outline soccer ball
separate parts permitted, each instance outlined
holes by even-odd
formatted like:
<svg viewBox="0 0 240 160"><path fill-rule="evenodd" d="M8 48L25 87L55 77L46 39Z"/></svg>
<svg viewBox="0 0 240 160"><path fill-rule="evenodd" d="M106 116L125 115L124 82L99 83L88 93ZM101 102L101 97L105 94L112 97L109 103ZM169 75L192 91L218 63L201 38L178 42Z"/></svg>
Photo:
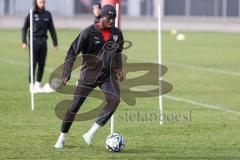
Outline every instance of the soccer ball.
<svg viewBox="0 0 240 160"><path fill-rule="evenodd" d="M61 86L61 84L62 80L58 78L55 78L51 80L50 87L54 90L56 90L60 88Z"/></svg>
<svg viewBox="0 0 240 160"><path fill-rule="evenodd" d="M181 33L177 34L176 39L176 40L181 41L185 40L186 38L186 36L184 34Z"/></svg>
<svg viewBox="0 0 240 160"><path fill-rule="evenodd" d="M123 147L125 146L125 142L124 138L120 135L116 133L115 133L111 135L109 135L106 139L106 149L109 151L114 152L118 152L122 151Z"/></svg>

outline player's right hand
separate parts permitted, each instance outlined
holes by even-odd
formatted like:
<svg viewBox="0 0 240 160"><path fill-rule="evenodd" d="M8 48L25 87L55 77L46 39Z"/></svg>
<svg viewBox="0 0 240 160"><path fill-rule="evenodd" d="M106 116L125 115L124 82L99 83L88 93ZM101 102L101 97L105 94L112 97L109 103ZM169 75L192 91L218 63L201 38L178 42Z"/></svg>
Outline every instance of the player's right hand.
<svg viewBox="0 0 240 160"><path fill-rule="evenodd" d="M26 49L27 48L27 44L25 43L23 43L22 46L23 49Z"/></svg>
<svg viewBox="0 0 240 160"><path fill-rule="evenodd" d="M117 79L118 80L121 82L122 82L124 78L123 71L122 69L115 69L115 71Z"/></svg>

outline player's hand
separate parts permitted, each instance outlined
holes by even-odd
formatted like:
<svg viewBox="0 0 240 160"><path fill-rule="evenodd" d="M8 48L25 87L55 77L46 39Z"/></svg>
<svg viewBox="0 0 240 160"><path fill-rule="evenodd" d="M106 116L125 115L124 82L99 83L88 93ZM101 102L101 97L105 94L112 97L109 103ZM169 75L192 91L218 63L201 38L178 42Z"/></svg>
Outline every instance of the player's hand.
<svg viewBox="0 0 240 160"><path fill-rule="evenodd" d="M64 77L66 78L63 78L61 82L60 87L61 88L65 86L66 86L66 85L70 78L68 77Z"/></svg>
<svg viewBox="0 0 240 160"><path fill-rule="evenodd" d="M27 44L25 43L23 43L22 46L23 49L26 49L27 48Z"/></svg>
<svg viewBox="0 0 240 160"><path fill-rule="evenodd" d="M115 69L115 73L118 81L119 80L121 82L122 82L124 78L122 69Z"/></svg>

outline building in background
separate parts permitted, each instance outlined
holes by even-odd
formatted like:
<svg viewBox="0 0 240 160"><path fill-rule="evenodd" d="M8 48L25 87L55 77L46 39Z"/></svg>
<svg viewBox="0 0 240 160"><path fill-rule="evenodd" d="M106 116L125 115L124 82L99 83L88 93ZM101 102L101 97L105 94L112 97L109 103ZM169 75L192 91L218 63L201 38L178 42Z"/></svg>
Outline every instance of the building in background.
<svg viewBox="0 0 240 160"><path fill-rule="evenodd" d="M157 7L160 2L162 4L163 16L195 16L218 17L240 17L240 0L121 0L121 13L126 16L133 17L157 17ZM101 0L47 0L46 7L56 16L64 16L71 17L76 15L85 14L91 14L91 8L94 3ZM22 0L0 0L0 15L23 15L27 13L29 9L32 5L33 0L24 0L24 4Z"/></svg>
<svg viewBox="0 0 240 160"><path fill-rule="evenodd" d="M164 16L197 16L216 17L240 17L240 0L165 0L164 10L165 8Z"/></svg>
<svg viewBox="0 0 240 160"><path fill-rule="evenodd" d="M121 0L121 13L123 18L121 18L121 29L130 30L157 30L158 22L156 19L158 15L158 6L161 5L162 19L163 19L162 28L164 30L168 30L175 29L185 31L209 31L232 32L240 32L240 0ZM68 29L77 29L85 28L93 22L92 9L92 5L102 0L46 0L46 7L53 14L55 23L57 28ZM33 0L0 0L0 29L13 29L22 27L23 18L29 11L29 10L33 5Z"/></svg>
<svg viewBox="0 0 240 160"><path fill-rule="evenodd" d="M46 8L52 12L55 16L67 16L69 17L82 14L92 14L92 5L95 3L101 1L99 0L47 0L46 3ZM153 1L155 0L121 0L121 12L123 15L134 16L152 16L153 14ZM33 0L24 0L24 4L22 0L0 0L0 15L25 15L32 6L32 4Z"/></svg>
<svg viewBox="0 0 240 160"><path fill-rule="evenodd" d="M0 0L0 13L1 15L10 16L24 15L28 13L30 8L34 7L33 6L33 0ZM51 11L54 15L59 16L74 16L74 5L73 0L47 0L46 3L46 8Z"/></svg>

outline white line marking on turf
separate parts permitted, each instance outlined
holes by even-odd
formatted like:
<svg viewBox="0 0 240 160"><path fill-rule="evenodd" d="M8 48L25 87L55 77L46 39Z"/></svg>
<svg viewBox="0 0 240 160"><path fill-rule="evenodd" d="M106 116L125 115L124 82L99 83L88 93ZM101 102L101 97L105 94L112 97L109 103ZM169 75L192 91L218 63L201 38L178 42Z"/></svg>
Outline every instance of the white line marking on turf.
<svg viewBox="0 0 240 160"><path fill-rule="evenodd" d="M199 66L184 64L171 62L166 61L166 62L163 63L165 64L174 66L188 69L197 70L205 71L215 73L227 75L236 76L240 76L240 72L231 71L227 70L219 69L212 68Z"/></svg>
<svg viewBox="0 0 240 160"><path fill-rule="evenodd" d="M17 61L4 58L2 58L1 57L0 62L3 62L17 65L25 67L28 67L28 64L26 63ZM45 67L45 70L48 72L52 73L52 72L56 69L52 68ZM73 74L72 77L77 78L79 78L79 75L77 75Z"/></svg>
<svg viewBox="0 0 240 160"><path fill-rule="evenodd" d="M166 65L171 65L176 67L180 67L181 68L194 70L205 71L207 72L220 74L232 76L240 76L240 72L227 70L221 69L212 68L208 67L204 67L200 66L192 65L181 63L172 62L168 61L164 61L163 64L163 65L168 66ZM155 60L151 61L147 61L144 59L139 58L137 59L142 61L140 62L151 63L159 63Z"/></svg>
<svg viewBox="0 0 240 160"><path fill-rule="evenodd" d="M192 65L181 63L172 62L168 61L164 61L164 64L162 65L170 65L183 68L195 70L195 69L197 70L206 71L208 72L221 74L235 76L240 76L240 72L232 71L221 69L212 68L208 67L204 67L200 66ZM61 49L65 51L68 51L69 48L66 46L62 46L62 47L58 49ZM145 59L140 59L143 62L154 63L152 62L157 63L158 63L158 62L154 60L155 61L145 61ZM13 42L12 40L11 42ZM139 58L137 59L139 60ZM11 61L10 59L9 61Z"/></svg>
<svg viewBox="0 0 240 160"><path fill-rule="evenodd" d="M2 62L13 64L16 64L21 66L28 67L28 64L21 62L13 60L2 58L0 60Z"/></svg>
<svg viewBox="0 0 240 160"><path fill-rule="evenodd" d="M1 61L7 63L14 64L25 67L28 67L28 64L26 63L13 60L3 58L3 59L0 60ZM52 68L46 68L48 67L44 68L49 72L51 72L55 70Z"/></svg>
<svg viewBox="0 0 240 160"><path fill-rule="evenodd" d="M222 106L213 105L199 102L191 100L187 100L187 99L174 96L168 95L163 96L168 99L180 102L188 103L194 105L206 108L217 110L226 112L231 113L238 115L240 115L240 111L235 111Z"/></svg>
<svg viewBox="0 0 240 160"><path fill-rule="evenodd" d="M214 105L203 103L195 101L189 100L182 98L169 95L165 95L164 98L165 98L176 101L187 103L194 105L195 105L206 108L222 111L235 114L238 115L240 115L240 112L238 111L236 111L228 109L225 107ZM27 67L28 67L28 64L21 62L13 60L1 58L0 61L3 62L12 64L16 64L20 66ZM46 70L49 72L51 72L55 69L49 68L46 67ZM76 76L75 74L74 77L78 78L77 74Z"/></svg>

